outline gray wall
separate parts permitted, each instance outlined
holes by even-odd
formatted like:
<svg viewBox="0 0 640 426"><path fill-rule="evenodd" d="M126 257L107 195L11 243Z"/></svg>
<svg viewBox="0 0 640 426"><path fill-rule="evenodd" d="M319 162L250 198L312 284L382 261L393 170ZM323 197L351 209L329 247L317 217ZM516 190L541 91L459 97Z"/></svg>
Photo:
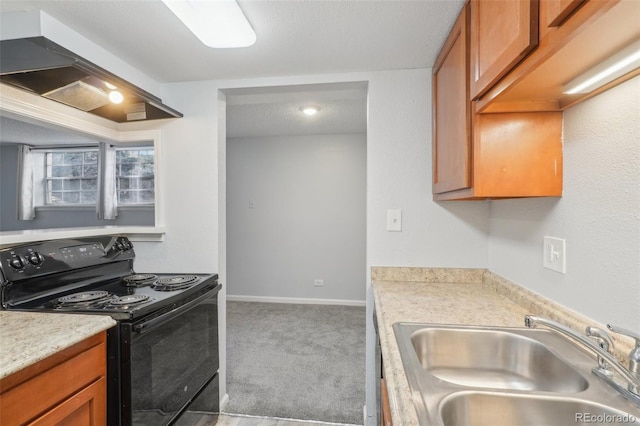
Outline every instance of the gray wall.
<svg viewBox="0 0 640 426"><path fill-rule="evenodd" d="M36 219L29 221L17 221L17 145L9 144L0 144L0 231L79 227L100 226L154 226L154 207L123 209L119 209L117 220L97 220L95 208L74 208L66 207L58 209L50 208L36 209Z"/></svg>
<svg viewBox="0 0 640 426"><path fill-rule="evenodd" d="M366 134L352 135L327 135L250 138L229 138L227 142L227 235L228 295L306 298L364 301L366 276ZM324 279L324 287L314 287L314 279Z"/></svg>

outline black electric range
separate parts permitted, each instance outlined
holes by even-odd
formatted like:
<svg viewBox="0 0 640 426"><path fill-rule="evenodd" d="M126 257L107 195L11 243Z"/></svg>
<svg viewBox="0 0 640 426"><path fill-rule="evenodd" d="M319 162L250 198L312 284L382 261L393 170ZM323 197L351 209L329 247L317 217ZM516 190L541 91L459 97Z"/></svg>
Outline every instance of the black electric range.
<svg viewBox="0 0 640 426"><path fill-rule="evenodd" d="M219 405L218 384L218 320L217 295L221 287L217 274L176 273L172 274L136 273L133 267L135 256L133 245L125 236L100 236L87 238L44 241L0 249L0 301L4 310L110 315L118 324L107 332L107 408L109 425L140 425L157 426L177 423L184 412L192 409L209 414L216 419Z"/></svg>

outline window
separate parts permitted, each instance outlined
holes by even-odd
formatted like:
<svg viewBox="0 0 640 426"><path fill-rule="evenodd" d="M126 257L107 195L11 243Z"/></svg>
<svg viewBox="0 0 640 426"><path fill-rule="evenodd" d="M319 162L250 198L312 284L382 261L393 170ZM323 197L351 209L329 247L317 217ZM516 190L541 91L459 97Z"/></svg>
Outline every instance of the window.
<svg viewBox="0 0 640 426"><path fill-rule="evenodd" d="M146 148L142 149L123 149L117 150L116 157L116 174L118 205L145 204L150 204L154 202L154 153L153 149Z"/></svg>
<svg viewBox="0 0 640 426"><path fill-rule="evenodd" d="M97 197L98 165L98 150L84 151L57 151L46 152L46 204L51 205L74 204L74 205L95 204Z"/></svg>
<svg viewBox="0 0 640 426"><path fill-rule="evenodd" d="M98 190L99 157L97 149L49 149L45 154L45 205L96 205ZM118 205L147 205L154 204L155 195L154 188L154 147L137 147L116 149L116 181Z"/></svg>

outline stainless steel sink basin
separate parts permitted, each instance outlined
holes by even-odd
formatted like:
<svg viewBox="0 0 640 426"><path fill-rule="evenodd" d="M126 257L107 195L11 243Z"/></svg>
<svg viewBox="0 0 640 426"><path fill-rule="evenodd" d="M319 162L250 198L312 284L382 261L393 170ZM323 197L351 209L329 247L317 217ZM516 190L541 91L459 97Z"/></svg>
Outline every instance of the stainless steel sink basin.
<svg viewBox="0 0 640 426"><path fill-rule="evenodd" d="M540 342L524 336L500 330L447 328L423 328L412 333L410 338L419 363L426 372L442 380L464 386L506 389L533 390L563 392L578 392L587 388L588 384L585 378L563 359Z"/></svg>
<svg viewBox="0 0 640 426"><path fill-rule="evenodd" d="M640 410L590 372L597 363L595 356L575 345L568 339L552 330L509 327L479 327L433 324L397 323L393 326L407 379L420 424L432 426L525 426L583 424L593 424L594 420L587 415L622 416L629 425L640 421Z"/></svg>
<svg viewBox="0 0 640 426"><path fill-rule="evenodd" d="M440 413L444 426L541 426L593 425L595 423L604 424L626 424L635 425L640 424L640 418L636 418L630 414L602 404L578 399L484 393L468 392L453 395L442 402Z"/></svg>

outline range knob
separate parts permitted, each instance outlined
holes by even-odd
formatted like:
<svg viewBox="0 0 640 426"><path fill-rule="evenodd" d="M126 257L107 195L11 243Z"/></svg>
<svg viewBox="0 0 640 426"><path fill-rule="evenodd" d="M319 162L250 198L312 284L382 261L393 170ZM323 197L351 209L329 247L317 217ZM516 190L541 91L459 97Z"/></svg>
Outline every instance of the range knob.
<svg viewBox="0 0 640 426"><path fill-rule="evenodd" d="M36 252L31 252L27 258L27 259L29 263L35 266L42 264L44 262L44 258L40 253Z"/></svg>
<svg viewBox="0 0 640 426"><path fill-rule="evenodd" d="M24 268L25 264L24 259L19 256L12 258L9 263L11 267L17 270Z"/></svg>

